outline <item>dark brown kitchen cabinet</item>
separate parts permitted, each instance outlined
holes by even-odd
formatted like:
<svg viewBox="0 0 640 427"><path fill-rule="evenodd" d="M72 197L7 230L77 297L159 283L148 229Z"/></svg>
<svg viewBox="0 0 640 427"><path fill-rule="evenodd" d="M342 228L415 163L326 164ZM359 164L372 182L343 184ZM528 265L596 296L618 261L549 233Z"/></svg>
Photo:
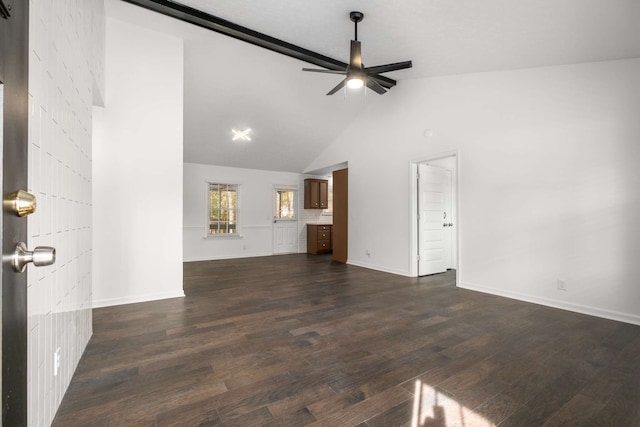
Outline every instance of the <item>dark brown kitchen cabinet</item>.
<svg viewBox="0 0 640 427"><path fill-rule="evenodd" d="M321 225L307 224L307 252L311 254L329 253L332 249L332 225Z"/></svg>
<svg viewBox="0 0 640 427"><path fill-rule="evenodd" d="M304 209L328 209L328 180L314 179L305 179L304 200Z"/></svg>

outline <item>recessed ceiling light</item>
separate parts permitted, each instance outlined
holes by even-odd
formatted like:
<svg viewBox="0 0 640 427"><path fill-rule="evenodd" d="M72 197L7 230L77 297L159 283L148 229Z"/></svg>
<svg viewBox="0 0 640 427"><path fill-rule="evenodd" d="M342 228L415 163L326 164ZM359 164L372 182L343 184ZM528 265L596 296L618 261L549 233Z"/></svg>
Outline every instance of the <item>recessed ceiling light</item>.
<svg viewBox="0 0 640 427"><path fill-rule="evenodd" d="M242 131L239 131L235 129L232 129L233 135L232 140L235 141L251 141L250 132L251 134L251 130L252 129L248 128Z"/></svg>

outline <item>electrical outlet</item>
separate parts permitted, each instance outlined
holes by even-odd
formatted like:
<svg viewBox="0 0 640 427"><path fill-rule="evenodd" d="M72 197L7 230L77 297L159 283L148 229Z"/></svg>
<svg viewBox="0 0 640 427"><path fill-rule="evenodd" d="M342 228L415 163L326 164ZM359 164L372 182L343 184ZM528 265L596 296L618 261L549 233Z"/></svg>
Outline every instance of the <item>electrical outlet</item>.
<svg viewBox="0 0 640 427"><path fill-rule="evenodd" d="M371 256L371 252L368 248L366 251L365 249L365 253L367 257L370 257Z"/></svg>
<svg viewBox="0 0 640 427"><path fill-rule="evenodd" d="M567 291L567 285L564 279L558 279L557 282L557 289L563 291Z"/></svg>
<svg viewBox="0 0 640 427"><path fill-rule="evenodd" d="M59 348L55 351L54 356L54 376L57 376L59 372L61 363L61 349Z"/></svg>

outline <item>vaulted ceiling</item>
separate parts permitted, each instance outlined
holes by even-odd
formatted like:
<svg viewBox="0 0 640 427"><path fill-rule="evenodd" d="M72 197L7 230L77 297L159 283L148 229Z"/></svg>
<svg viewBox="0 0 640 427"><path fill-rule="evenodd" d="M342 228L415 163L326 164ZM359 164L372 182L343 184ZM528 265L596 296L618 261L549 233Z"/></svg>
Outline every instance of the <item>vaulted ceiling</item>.
<svg viewBox="0 0 640 427"><path fill-rule="evenodd" d="M401 85L406 79L640 57L640 0L541 0L531 1L495 0L406 0L395 2L380 0L179 0L182 4L347 63L350 41L353 37L353 24L347 15L354 9L366 15L358 30L365 66L412 60L414 68L387 74ZM382 96L370 92L342 91L332 96L325 95L342 77L300 72L309 64L115 0L107 0L107 12L109 16L178 36L185 40L184 123L184 161L190 162L273 170L301 172L368 104L382 102L394 95L394 89ZM231 129L252 129L252 142L232 142Z"/></svg>

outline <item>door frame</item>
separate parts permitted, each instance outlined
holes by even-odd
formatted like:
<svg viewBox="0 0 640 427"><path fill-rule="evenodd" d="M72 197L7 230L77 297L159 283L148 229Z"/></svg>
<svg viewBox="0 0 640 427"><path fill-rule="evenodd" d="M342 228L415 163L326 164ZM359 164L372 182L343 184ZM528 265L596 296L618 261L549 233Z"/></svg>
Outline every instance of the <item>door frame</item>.
<svg viewBox="0 0 640 427"><path fill-rule="evenodd" d="M460 188L460 150L451 150L429 155L413 160L409 161L409 182L410 196L409 219L409 273L411 277L418 277L418 218L417 214L418 206L418 186L417 182L418 164L444 159L444 158L455 157L456 161L455 184L452 184L452 189L455 193L455 199L457 208L455 217L453 219L455 223L454 237L456 244L456 286L460 285L462 273L462 263L460 247L460 243L462 231L459 220L460 216L461 200L459 188Z"/></svg>
<svg viewBox="0 0 640 427"><path fill-rule="evenodd" d="M296 240L296 248L295 252L289 252L292 253L300 253L300 236L299 221L302 203L301 202L299 193L299 186L295 185L286 185L274 184L272 188L272 214L273 218L272 227L272 254L274 255L287 254L285 253L276 253L275 249L276 243L275 236L276 222L278 221L275 216L276 210L276 199L275 195L276 191L280 190L293 191L294 193L295 219L281 220L279 221L284 221L295 222Z"/></svg>

